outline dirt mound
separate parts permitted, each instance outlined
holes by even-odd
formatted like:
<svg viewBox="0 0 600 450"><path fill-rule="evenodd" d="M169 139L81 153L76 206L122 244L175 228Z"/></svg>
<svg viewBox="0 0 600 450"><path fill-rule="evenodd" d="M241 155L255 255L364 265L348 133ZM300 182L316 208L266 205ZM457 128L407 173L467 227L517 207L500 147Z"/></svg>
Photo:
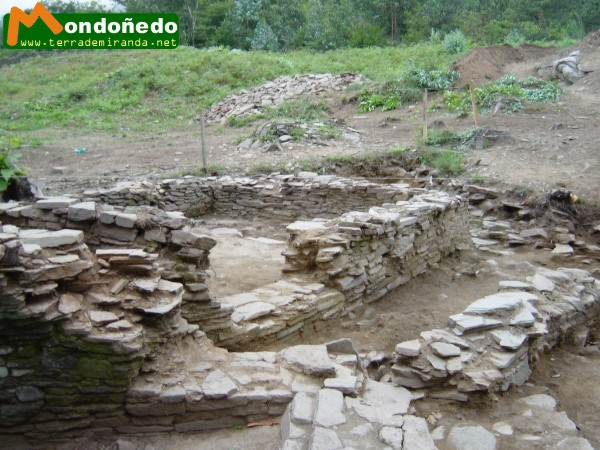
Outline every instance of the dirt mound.
<svg viewBox="0 0 600 450"><path fill-rule="evenodd" d="M513 73L518 76L527 76L533 74L533 61L552 55L556 53L556 49L552 47L547 48L526 44L517 48L507 45L476 48L463 57L452 66L452 70L458 71L460 75L457 85L462 87L471 83L475 86L479 86L488 82L495 80L508 73ZM524 73L517 66L521 64L532 61L531 68Z"/></svg>
<svg viewBox="0 0 600 450"><path fill-rule="evenodd" d="M458 85L463 86L472 83L477 86L481 85L498 78L505 74L504 67L512 63L525 61L525 56L521 50L507 45L477 48L473 50L463 57L452 66L452 70L458 71L460 75Z"/></svg>
<svg viewBox="0 0 600 450"><path fill-rule="evenodd" d="M595 49L600 48L600 30L595 30L597 31L590 32L576 47L580 49Z"/></svg>

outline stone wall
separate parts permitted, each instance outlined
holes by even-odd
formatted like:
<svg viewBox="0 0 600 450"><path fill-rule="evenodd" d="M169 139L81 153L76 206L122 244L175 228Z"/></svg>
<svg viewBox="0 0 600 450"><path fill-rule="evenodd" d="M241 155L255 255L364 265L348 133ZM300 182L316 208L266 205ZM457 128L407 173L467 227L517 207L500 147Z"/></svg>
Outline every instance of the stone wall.
<svg viewBox="0 0 600 450"><path fill-rule="evenodd" d="M468 238L465 204L458 197L399 184L385 185L306 173L299 177L286 175L267 178L188 178L166 181L157 186L149 183L119 185L112 189L87 194L83 200L66 197L40 199L34 204L0 204L0 219L22 226L33 227L49 226L54 229L65 227L86 230L86 242L95 246L118 246L160 250L163 257L164 278L184 284L182 315L191 323L199 325L216 343L230 349L242 349L254 341L268 343L276 340L291 339L308 325L336 318L365 303L372 302L421 273L444 256L460 248L467 248ZM335 218L339 211L356 210L329 221L298 222L289 226L290 247L286 253L285 277L279 282L248 293L215 300L204 282L209 252L216 242L178 211L163 211L151 206L123 206L135 203L152 203L168 209L180 208L189 211L216 211L223 214L264 216L270 218L319 216ZM141 276L149 271L149 265L132 260L118 267ZM110 263L101 258L105 271L110 269Z"/></svg>
<svg viewBox="0 0 600 450"><path fill-rule="evenodd" d="M319 175L312 173L301 173L297 176L285 175L252 178L246 177L210 177L206 178L190 177L163 181L157 184L145 182L124 183L109 189L93 190L84 193L84 199L117 206L154 205L166 211L181 211L190 216L198 216L210 212L236 217L243 216L262 217L266 219L288 220L305 219L316 217L333 218L349 211L366 211L373 206L405 200L424 191L405 184L394 184L384 185L362 180L355 180L328 175Z"/></svg>
<svg viewBox="0 0 600 450"><path fill-rule="evenodd" d="M341 291L346 297L346 309L351 310L363 304L372 302L424 272L429 267L456 250L471 248L466 208L459 198L440 192L422 190L422 195L415 195L408 201L403 201L372 208L367 212L349 212L334 220L328 221L297 222L288 226L290 237L289 249L285 254L287 272L310 272L318 281Z"/></svg>
<svg viewBox="0 0 600 450"><path fill-rule="evenodd" d="M551 270L539 267L536 274L526 280L506 281L500 282L499 292L480 299L470 305L461 313L448 318L448 329L424 331L417 340L400 343L396 348L395 364L391 368L390 380L397 385L415 389L427 389L430 397L467 401L470 393L507 390L512 386L519 386L525 383L531 374L530 363L535 363L541 355L566 340L583 347L589 338L589 330L597 324L600 316L600 282L585 271L577 269L567 269Z"/></svg>
<svg viewBox="0 0 600 450"><path fill-rule="evenodd" d="M168 280L181 282L184 288L182 314L190 322L199 325L212 337L218 337L218 333L231 330L231 308L223 307L213 297L205 283L206 279L205 269L209 267L209 253L217 242L203 230L195 228L193 220L187 218L179 211L166 212L153 207L139 206L135 207L115 206L88 201L82 202L74 197L51 197L38 200L32 204L0 203L0 218L4 223L30 228L21 232L21 236L27 236L31 242L37 236L37 240L46 241L49 234L43 229L56 230L81 230L86 243L95 248L104 248L108 246L122 250L99 251L100 274L115 268L118 272L148 277L154 268L136 249L145 249L155 253L152 259L157 260L159 251L161 255L162 277Z"/></svg>

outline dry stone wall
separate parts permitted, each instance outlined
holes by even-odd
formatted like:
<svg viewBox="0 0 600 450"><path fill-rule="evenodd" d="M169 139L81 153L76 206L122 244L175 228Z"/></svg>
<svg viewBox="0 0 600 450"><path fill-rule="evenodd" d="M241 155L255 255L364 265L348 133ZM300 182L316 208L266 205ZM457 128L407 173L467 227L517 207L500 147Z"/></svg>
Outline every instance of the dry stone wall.
<svg viewBox="0 0 600 450"><path fill-rule="evenodd" d="M34 205L0 204L0 219L23 226L36 227L45 225L85 229L89 244L162 249L175 260L163 261L166 279L182 283L184 287L182 314L190 323L196 324L218 344L230 349L241 349L253 341L267 343L277 340L291 339L309 325L339 317L365 303L375 301L457 249L469 247L465 204L459 198L402 184L384 185L335 177L305 173L297 177L289 175L264 178L186 178L179 180L168 180L158 185L147 183L119 185L112 189L87 193L83 201L73 198L50 198L38 200ZM164 211L150 206L123 206L131 203L152 203L168 209L181 208L190 212L211 210L230 215L250 215L270 217L335 217L340 210L358 209L330 221L297 222L289 226L290 247L286 253L286 278L251 292L216 300L206 287L204 270L207 266L209 252L216 242L177 211ZM131 261L132 255L111 255L111 260L99 259L107 272L114 264L122 271L143 275L152 269L147 263Z"/></svg>
<svg viewBox="0 0 600 450"><path fill-rule="evenodd" d="M288 226L290 237L289 249L285 252L287 272L301 272L310 271L317 280L342 292L346 298L346 309L351 310L365 303L373 302L418 275L447 255L457 250L470 248L466 208L459 198L444 193L422 190L421 194L415 195L408 201L403 201L372 208L367 212L349 212L336 219L329 221L296 222Z"/></svg>
<svg viewBox="0 0 600 450"><path fill-rule="evenodd" d="M480 299L470 305L461 313L448 317L448 328L422 332L419 339L398 344L395 363L391 368L391 381L397 385L413 389L428 389L428 396L466 401L471 393L480 392L506 390L513 386L520 386L526 382L531 374L530 363L536 362L540 356L562 342L569 341L583 347L589 338L589 330L596 325L600 316L600 282L583 270L566 268L557 270L539 268L536 274L526 280L500 282L498 293Z"/></svg>
<svg viewBox="0 0 600 450"><path fill-rule="evenodd" d="M20 237L27 237L28 242L47 241L51 238L58 242L62 233L67 235L77 229L88 245L99 248L97 252L100 274L106 274L112 270L122 274L149 277L154 270L153 263L160 258L162 277L167 280L183 283L183 296L182 315L191 323L197 324L212 337L231 329L232 325L231 319L232 309L217 302L205 283L210 251L217 242L203 230L194 227L194 221L187 218L180 212L165 212L153 207L124 207L101 204L91 201L81 202L78 198L66 197L50 197L39 200L32 204L6 203L0 204L0 218L4 223L29 228L20 232ZM151 250L150 255L141 249ZM51 234L45 228L55 230ZM111 249L105 250L108 245Z"/></svg>
<svg viewBox="0 0 600 450"><path fill-rule="evenodd" d="M181 211L190 216L197 216L211 212L235 217L248 216L287 220L303 219L318 217L333 218L349 211L367 211L373 206L405 200L424 192L407 184L393 184L385 185L363 180L356 180L329 175L302 172L297 175L277 175L266 177L214 177L202 178L189 176L177 179L167 180L154 184L147 182L122 183L112 188L86 191L82 197L87 201L95 201L99 203L123 207L132 206L156 206L165 211Z"/></svg>

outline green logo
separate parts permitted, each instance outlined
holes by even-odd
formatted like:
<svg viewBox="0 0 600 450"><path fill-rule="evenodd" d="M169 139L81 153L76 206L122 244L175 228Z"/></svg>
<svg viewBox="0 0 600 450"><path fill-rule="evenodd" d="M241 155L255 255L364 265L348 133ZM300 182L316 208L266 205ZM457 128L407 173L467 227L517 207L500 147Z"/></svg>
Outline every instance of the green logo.
<svg viewBox="0 0 600 450"><path fill-rule="evenodd" d="M3 38L5 47L11 49L34 49L38 50L67 49L173 49L179 46L179 17L175 14L147 14L101 13L50 14L41 3L37 3L31 13L27 14L17 7L13 7L10 13L4 16Z"/></svg>

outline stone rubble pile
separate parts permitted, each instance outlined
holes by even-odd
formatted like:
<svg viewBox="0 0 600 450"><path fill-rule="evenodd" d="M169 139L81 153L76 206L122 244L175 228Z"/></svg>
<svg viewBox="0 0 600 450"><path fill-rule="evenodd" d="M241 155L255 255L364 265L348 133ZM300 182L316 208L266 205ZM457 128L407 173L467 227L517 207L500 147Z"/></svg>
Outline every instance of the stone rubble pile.
<svg viewBox="0 0 600 450"><path fill-rule="evenodd" d="M348 129L342 133L341 129L336 132L332 132L331 127L334 126L330 123L316 122L308 123L287 119L283 119L275 122L266 122L258 126L252 136L247 138L237 146L238 152L257 151L271 152L278 151L283 151L286 146L293 143L328 146L327 140L338 134L345 139L356 144L361 141L361 135L355 129Z"/></svg>
<svg viewBox="0 0 600 450"><path fill-rule="evenodd" d="M283 76L277 78L260 86L233 94L212 106L206 115L207 121L225 124L229 117L241 117L265 113L266 108L272 108L280 105L287 100L298 97L318 96L337 91L341 91L352 84L361 84L367 81L363 76L349 73L345 73L338 76L327 74Z"/></svg>
<svg viewBox="0 0 600 450"><path fill-rule="evenodd" d="M398 344L389 377L394 384L412 389L427 389L427 395L438 398L467 401L472 392L505 390L513 386L519 386L525 383L531 373L530 363L538 360L541 353L545 352L566 340L571 340L583 347L589 337L589 329L597 323L600 311L600 282L585 271L577 269L565 269L553 270L539 268L535 275L524 281L504 281L500 283L499 292L476 301L459 314L448 317L448 329L424 331L418 339Z"/></svg>
<svg viewBox="0 0 600 450"><path fill-rule="evenodd" d="M562 226L551 226L541 227L536 221L535 212L527 206L512 202L500 200L501 194L499 190L492 188L473 185L464 185L460 195L468 199L471 218L471 234L474 245L478 250L492 254L506 256L512 256L515 250L522 246L530 245L536 248L549 250L553 259L560 261L578 260L585 264L591 263L595 259L600 261L600 246L588 243L575 235L573 231L566 227L572 224L566 223ZM500 215L516 220L501 219Z"/></svg>

